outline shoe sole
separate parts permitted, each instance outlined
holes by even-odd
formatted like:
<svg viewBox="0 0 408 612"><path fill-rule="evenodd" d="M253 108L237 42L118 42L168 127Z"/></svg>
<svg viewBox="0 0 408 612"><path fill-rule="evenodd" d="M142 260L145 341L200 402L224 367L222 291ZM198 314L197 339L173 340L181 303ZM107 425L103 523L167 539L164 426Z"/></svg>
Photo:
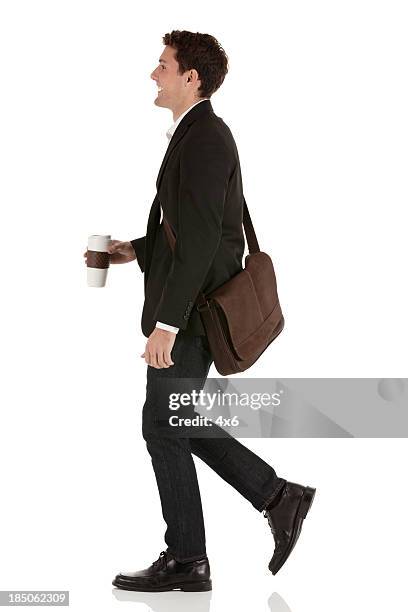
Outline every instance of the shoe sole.
<svg viewBox="0 0 408 612"><path fill-rule="evenodd" d="M133 586L129 580L129 585L115 580L111 583L119 589L126 590L148 592L157 592L172 591L178 589L182 591L189 592L199 592L208 591L212 590L212 580L187 583L177 583L169 585L158 587L152 587L150 588L134 585Z"/></svg>
<svg viewBox="0 0 408 612"><path fill-rule="evenodd" d="M275 567L272 566L272 558L269 564L269 569L274 576L280 570L293 550L301 532L303 521L306 517L312 505L315 496L316 488L306 487L302 495L296 515L292 535L289 541L286 553L285 554L280 561L279 565Z"/></svg>

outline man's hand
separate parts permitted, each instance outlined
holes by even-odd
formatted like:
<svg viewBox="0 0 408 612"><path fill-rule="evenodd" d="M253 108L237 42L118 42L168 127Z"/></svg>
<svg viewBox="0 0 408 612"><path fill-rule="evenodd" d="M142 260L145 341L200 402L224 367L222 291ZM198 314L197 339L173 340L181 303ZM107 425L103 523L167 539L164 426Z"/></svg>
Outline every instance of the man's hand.
<svg viewBox="0 0 408 612"><path fill-rule="evenodd" d="M145 358L146 363L151 366L158 369L167 368L174 364L171 358L171 353L177 334L169 331L158 328L155 328L149 337L146 344L145 351L141 356Z"/></svg>
<svg viewBox="0 0 408 612"><path fill-rule="evenodd" d="M132 261L136 259L136 255L132 245L130 241L111 240L108 249L107 249L110 254L110 263L114 264L118 264L127 263ZM87 250L83 255L85 259L85 265L87 262Z"/></svg>

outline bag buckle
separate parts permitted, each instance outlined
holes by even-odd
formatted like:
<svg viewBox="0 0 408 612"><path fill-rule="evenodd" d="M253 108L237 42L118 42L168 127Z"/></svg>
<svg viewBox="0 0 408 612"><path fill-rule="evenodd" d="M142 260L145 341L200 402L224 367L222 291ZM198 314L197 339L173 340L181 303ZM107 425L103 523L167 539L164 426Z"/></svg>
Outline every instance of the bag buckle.
<svg viewBox="0 0 408 612"><path fill-rule="evenodd" d="M206 298L205 303L206 304L201 304L196 306L197 311L201 312L202 311L206 309L210 309L210 305L208 300Z"/></svg>

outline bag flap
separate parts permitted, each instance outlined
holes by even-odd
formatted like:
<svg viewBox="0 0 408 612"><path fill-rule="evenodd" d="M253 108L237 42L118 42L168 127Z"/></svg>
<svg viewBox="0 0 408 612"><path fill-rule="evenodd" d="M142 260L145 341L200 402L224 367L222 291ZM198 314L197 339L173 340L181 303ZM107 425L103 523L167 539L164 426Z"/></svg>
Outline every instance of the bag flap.
<svg viewBox="0 0 408 612"><path fill-rule="evenodd" d="M276 287L276 281L272 261L266 253L259 252L247 255L245 261L246 267L223 285L209 294L207 298L215 301L225 318L223 328L227 327L232 345L239 359L248 359L267 345L282 317Z"/></svg>

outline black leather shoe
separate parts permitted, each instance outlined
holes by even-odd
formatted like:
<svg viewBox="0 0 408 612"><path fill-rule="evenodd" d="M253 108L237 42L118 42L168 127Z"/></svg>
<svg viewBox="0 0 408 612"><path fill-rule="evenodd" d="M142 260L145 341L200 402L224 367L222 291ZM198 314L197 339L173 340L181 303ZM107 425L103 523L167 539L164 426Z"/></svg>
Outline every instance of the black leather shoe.
<svg viewBox="0 0 408 612"><path fill-rule="evenodd" d="M275 575L287 560L295 545L299 537L303 522L312 504L315 495L316 489L287 481L285 485L279 493L277 498L270 503L264 510L264 515L268 520L275 542L275 548L273 556L269 564L270 571Z"/></svg>
<svg viewBox="0 0 408 612"><path fill-rule="evenodd" d="M184 591L210 591L212 587L209 562L207 556L199 560L186 563L177 562L168 551L162 551L158 559L147 569L135 572L123 573L118 574L111 584L121 589L136 591L169 591L177 589Z"/></svg>

